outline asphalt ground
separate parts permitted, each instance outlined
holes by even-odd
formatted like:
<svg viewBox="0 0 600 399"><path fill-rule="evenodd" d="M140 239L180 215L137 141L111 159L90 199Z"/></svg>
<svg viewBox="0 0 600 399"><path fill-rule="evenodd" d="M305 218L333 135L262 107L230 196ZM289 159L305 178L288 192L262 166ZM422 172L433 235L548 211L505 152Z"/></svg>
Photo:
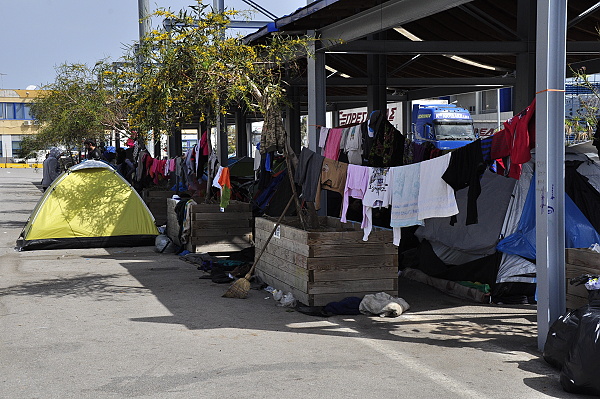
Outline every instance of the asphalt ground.
<svg viewBox="0 0 600 399"><path fill-rule="evenodd" d="M530 305L508 306L474 304L448 296L422 284L400 278L399 293L412 307L398 318L354 316L313 317L277 305L266 291L252 290L248 300L221 298L227 287L198 277L203 273L173 254L158 254L150 247L64 250L14 251L15 241L40 196L41 173L31 169L0 169L0 398L308 398L576 398L561 389L557 372L545 363L537 349L535 307Z"/></svg>

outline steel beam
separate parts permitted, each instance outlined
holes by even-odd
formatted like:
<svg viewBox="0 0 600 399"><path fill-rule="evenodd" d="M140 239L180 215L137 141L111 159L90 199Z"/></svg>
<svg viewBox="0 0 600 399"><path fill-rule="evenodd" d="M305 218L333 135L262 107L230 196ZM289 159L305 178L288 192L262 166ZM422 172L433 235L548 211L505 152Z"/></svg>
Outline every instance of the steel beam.
<svg viewBox="0 0 600 399"><path fill-rule="evenodd" d="M376 41L364 40L356 40L356 41L344 43L332 46L322 50L331 53L364 54L420 54L441 55L450 54L454 55L471 54L512 54L527 51L527 42L523 41L421 41L399 40L380 40ZM599 44L595 41L596 53Z"/></svg>
<svg viewBox="0 0 600 399"><path fill-rule="evenodd" d="M472 0L391 0L379 5L325 27L319 30L324 46L336 44L340 41L349 42L376 33L447 10L472 1Z"/></svg>
<svg viewBox="0 0 600 399"><path fill-rule="evenodd" d="M498 88L498 86L490 86L488 87L479 85L476 87L472 86L444 87L435 87L420 89L411 90L407 92L407 100L410 101L429 98L434 97L446 96L467 93L478 91Z"/></svg>
<svg viewBox="0 0 600 399"><path fill-rule="evenodd" d="M455 86L510 86L515 84L516 80L513 76L499 76L495 77L470 77L448 78L395 78L387 77L387 87L431 87L444 86L448 87ZM370 84L370 78L350 78L332 77L327 79L327 86L331 87L335 86L346 87L360 86L364 87ZM306 79L299 78L292 80L291 84L296 85L304 86L308 83Z"/></svg>
<svg viewBox="0 0 600 399"><path fill-rule="evenodd" d="M483 11L476 7L471 4L467 4L458 7L472 17L491 28L497 32L503 35L509 34L513 37L518 37L518 34L507 26Z"/></svg>
<svg viewBox="0 0 600 399"><path fill-rule="evenodd" d="M228 25L228 28L249 29L259 29L272 22L273 21L243 21L233 20L235 21L230 21Z"/></svg>
<svg viewBox="0 0 600 399"><path fill-rule="evenodd" d="M536 68L537 72L536 87L536 169L535 173L536 191L536 245L538 348L543 351L549 327L565 310L565 226L564 153L564 93L565 85L567 0L548 0L537 2L537 45Z"/></svg>
<svg viewBox="0 0 600 399"><path fill-rule="evenodd" d="M590 54L597 55L600 51L600 43L597 41L568 41L566 47L567 53L572 54Z"/></svg>

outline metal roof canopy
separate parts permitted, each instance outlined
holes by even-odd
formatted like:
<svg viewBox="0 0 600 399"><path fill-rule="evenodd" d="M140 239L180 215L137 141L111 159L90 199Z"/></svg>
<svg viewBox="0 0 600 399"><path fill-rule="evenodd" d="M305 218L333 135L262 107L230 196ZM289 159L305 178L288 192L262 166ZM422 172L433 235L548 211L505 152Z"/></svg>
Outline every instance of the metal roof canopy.
<svg viewBox="0 0 600 399"><path fill-rule="evenodd" d="M395 100L412 100L432 96L449 94L515 85L514 109L519 110L528 105L535 91L534 65L535 55L535 0L516 0L499 3L491 0L394 0L319 0L275 21L275 27L283 34L297 35L312 30L321 40L315 47L316 52L326 52L327 75L326 82L327 100L335 96L337 100L347 97L341 104L361 102L375 74L368 72L369 55L383 55L387 69L378 83L390 91L402 92L405 96ZM596 30L598 3L590 0L579 0L570 2L568 9L569 23L568 61L576 67L582 66L577 63L598 55L598 38ZM250 42L263 40L272 33L266 27L245 38ZM301 101L307 98L305 78L290 83L300 86ZM590 72L600 69L600 60L585 63ZM399 27L405 28L415 38L408 38L394 30ZM382 32L385 39L372 38ZM482 68L481 65L489 65L490 69ZM471 90L463 89L472 84Z"/></svg>
<svg viewBox="0 0 600 399"><path fill-rule="evenodd" d="M322 40L314 46L315 56L307 60L307 78L291 82L306 90L296 101L308 100L309 126L325 124L326 99L355 105L366 98L370 108L390 98L385 89L400 89L403 94L394 96L395 100L409 101L413 99L479 90L485 87L515 86L514 110L521 111L537 96L536 122L537 126L536 197L539 212L537 216L538 289L538 347L543 348L549 326L565 309L564 232L564 101L566 62L575 68L586 66L588 73L600 72L597 13L600 3L589 0L570 1L562 0L516 0L500 2L488 0L319 0L275 21L276 28L283 34L309 34ZM266 27L245 38L247 42L262 41L270 33ZM317 129L309 129L309 147L316 149ZM475 65L456 58L457 54L466 55ZM326 66L332 74L327 77Z"/></svg>

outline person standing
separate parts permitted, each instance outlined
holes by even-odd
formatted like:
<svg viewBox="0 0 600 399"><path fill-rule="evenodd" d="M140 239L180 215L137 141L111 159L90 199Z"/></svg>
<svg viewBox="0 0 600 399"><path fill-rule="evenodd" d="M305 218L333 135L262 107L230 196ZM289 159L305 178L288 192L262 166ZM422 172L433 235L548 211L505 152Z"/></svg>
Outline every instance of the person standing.
<svg viewBox="0 0 600 399"><path fill-rule="evenodd" d="M595 146L600 157L600 119L597 123L595 134L593 136L593 140L592 145Z"/></svg>
<svg viewBox="0 0 600 399"><path fill-rule="evenodd" d="M59 158L61 154L60 149L56 147L52 147L43 163L43 172L42 187L44 192L60 174L60 169Z"/></svg>
<svg viewBox="0 0 600 399"><path fill-rule="evenodd" d="M135 168L133 164L127 157L126 150L122 148L116 148L116 166L117 172L127 180L131 184L133 181L133 175Z"/></svg>
<svg viewBox="0 0 600 399"><path fill-rule="evenodd" d="M96 160L100 160L102 159L102 155L100 151L97 147L95 142L90 140L85 140L84 145L86 148L86 160L92 159Z"/></svg>

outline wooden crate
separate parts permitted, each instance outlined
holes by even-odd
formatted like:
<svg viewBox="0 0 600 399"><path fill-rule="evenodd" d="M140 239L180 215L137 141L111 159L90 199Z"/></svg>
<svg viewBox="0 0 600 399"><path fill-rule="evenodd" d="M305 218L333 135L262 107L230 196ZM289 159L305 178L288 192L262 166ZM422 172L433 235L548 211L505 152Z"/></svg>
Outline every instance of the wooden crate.
<svg viewBox="0 0 600 399"><path fill-rule="evenodd" d="M363 233L358 222L341 223L338 218L328 217L320 217L320 224L324 227L316 231L306 231L294 226L295 218L285 218L256 265L256 274L268 284L286 292L292 292L297 300L309 306L320 306L352 296L362 297L367 294L386 292L397 297L398 285L398 250L392 243L392 230L374 227L368 242L362 241ZM275 224L275 219L262 217L255 220L255 232L256 256L260 252Z"/></svg>
<svg viewBox="0 0 600 399"><path fill-rule="evenodd" d="M600 274L600 254L588 249L566 249L566 271L565 269L567 283L566 288L566 307L569 309L576 309L588 303L588 294L584 285L575 286L568 283L570 279L581 276L583 274Z"/></svg>
<svg viewBox="0 0 600 399"><path fill-rule="evenodd" d="M192 227L190 237L185 249L191 252L233 252L252 246L253 217L250 204L232 200L226 210L221 213L219 204L208 204L200 203L192 206ZM177 245L181 245L178 238L179 226L175 212L175 207L178 201L169 198L167 202L168 219L167 224L167 234Z"/></svg>
<svg viewBox="0 0 600 399"><path fill-rule="evenodd" d="M166 190L150 190L144 189L141 196L143 200L146 204L154 216L156 225L159 226L165 225L167 222L167 199L171 198L175 193L174 191Z"/></svg>

